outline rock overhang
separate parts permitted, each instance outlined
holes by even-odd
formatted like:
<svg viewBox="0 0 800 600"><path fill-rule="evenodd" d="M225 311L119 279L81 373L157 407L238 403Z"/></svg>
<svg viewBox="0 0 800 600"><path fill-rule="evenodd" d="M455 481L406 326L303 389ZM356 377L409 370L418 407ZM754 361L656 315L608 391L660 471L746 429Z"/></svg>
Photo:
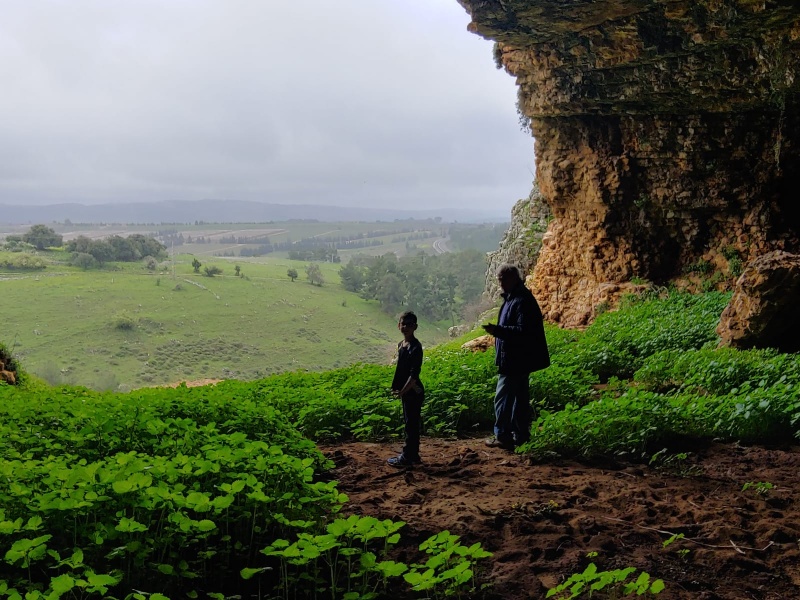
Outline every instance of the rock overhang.
<svg viewBox="0 0 800 600"><path fill-rule="evenodd" d="M715 0L458 0L473 17L468 30L496 41L495 57L518 82L518 111L530 122L536 145L537 175L542 195L554 214L531 281L548 319L566 325L584 325L593 318L600 289L639 277L661 283L707 263L717 270L716 288L729 286L735 278L733 264L775 249L797 251L800 220L791 174L800 166L797 71L800 55L800 5L787 1Z"/></svg>

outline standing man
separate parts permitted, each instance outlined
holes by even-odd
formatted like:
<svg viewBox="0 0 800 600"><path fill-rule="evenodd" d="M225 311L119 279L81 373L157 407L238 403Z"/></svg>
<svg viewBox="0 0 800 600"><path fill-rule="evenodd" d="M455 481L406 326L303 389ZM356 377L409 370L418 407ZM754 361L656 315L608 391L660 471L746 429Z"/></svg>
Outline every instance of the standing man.
<svg viewBox="0 0 800 600"><path fill-rule="evenodd" d="M530 439L533 413L530 403L529 388L529 373L549 367L550 362L540 307L531 292L524 284L520 271L515 265L503 264L498 268L497 276L504 301L500 309L498 323L483 325L485 331L495 337L496 363L499 374L495 398L495 436L486 440L486 446L512 450Z"/></svg>

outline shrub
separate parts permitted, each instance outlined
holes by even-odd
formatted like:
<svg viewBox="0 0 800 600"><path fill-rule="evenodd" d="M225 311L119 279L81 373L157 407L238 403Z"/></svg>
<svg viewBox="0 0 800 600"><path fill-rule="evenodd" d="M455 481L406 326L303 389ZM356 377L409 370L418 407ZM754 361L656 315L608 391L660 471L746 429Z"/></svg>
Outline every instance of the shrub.
<svg viewBox="0 0 800 600"><path fill-rule="evenodd" d="M701 348L707 344L715 344L717 339L715 329L721 313L729 299L730 294L714 292L696 295L673 292L662 298L638 299L630 296L619 311L602 314L594 322L574 343L556 348L555 362L574 365L595 374L604 382L613 376L627 380L641 367L645 358L663 350L688 350Z"/></svg>
<svg viewBox="0 0 800 600"><path fill-rule="evenodd" d="M665 392L673 389L718 395L724 395L745 384L761 387L769 387L781 382L800 383L800 358L796 355L779 354L776 350L770 349L741 351L729 348L679 351L666 351L654 354L643 361L642 366L635 374L636 381L652 391Z"/></svg>
<svg viewBox="0 0 800 600"><path fill-rule="evenodd" d="M42 258L31 254L20 252L15 252L11 253L0 253L0 269L13 270L41 270L46 268L46 262Z"/></svg>
<svg viewBox="0 0 800 600"><path fill-rule="evenodd" d="M136 320L132 316L126 312L121 312L114 318L113 323L113 328L120 331L131 331L135 329L137 324Z"/></svg>
<svg viewBox="0 0 800 600"><path fill-rule="evenodd" d="M91 254L80 252L72 252L70 260L70 264L85 270L97 267L99 263Z"/></svg>

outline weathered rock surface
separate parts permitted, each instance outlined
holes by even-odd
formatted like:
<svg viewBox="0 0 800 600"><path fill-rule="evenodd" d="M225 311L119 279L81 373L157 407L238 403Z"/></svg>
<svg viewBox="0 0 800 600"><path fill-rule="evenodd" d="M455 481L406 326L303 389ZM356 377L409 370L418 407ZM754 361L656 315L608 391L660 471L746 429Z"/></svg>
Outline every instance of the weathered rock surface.
<svg viewBox="0 0 800 600"><path fill-rule="evenodd" d="M736 283L734 293L729 304L723 312L717 330L722 345L743 349L773 347L786 352L800 352L800 312L797 307L800 299L800 255L776 251L761 256L746 265L743 273Z"/></svg>
<svg viewBox="0 0 800 600"><path fill-rule="evenodd" d="M512 209L511 223L497 251L489 253L485 292L489 299L494 300L499 297L500 290L496 277L497 268L504 263L515 264L521 268L524 273L529 273L536 263L542 243L542 239L551 218L551 212L544 200L539 189L538 185L535 181L528 198L518 201Z"/></svg>
<svg viewBox="0 0 800 600"><path fill-rule="evenodd" d="M469 30L496 41L496 59L518 81L520 113L530 121L535 141L537 176L541 193L552 214L532 278L532 287L547 319L568 326L580 326L592 320L599 287L639 278L662 284L700 265L724 287L739 273L732 266L773 250L799 251L800 207L792 178L800 166L800 138L798 62L800 55L800 4L784 0L458 0L472 16Z"/></svg>
<svg viewBox="0 0 800 600"><path fill-rule="evenodd" d="M0 382L4 382L11 385L17 384L17 375L15 362L0 346Z"/></svg>
<svg viewBox="0 0 800 600"><path fill-rule="evenodd" d="M452 338L456 338L470 331L470 327L464 324L448 327L448 335Z"/></svg>
<svg viewBox="0 0 800 600"><path fill-rule="evenodd" d="M467 342L462 345L462 348L468 350L475 352L485 352L490 348L494 348L494 337L488 334L476 338Z"/></svg>

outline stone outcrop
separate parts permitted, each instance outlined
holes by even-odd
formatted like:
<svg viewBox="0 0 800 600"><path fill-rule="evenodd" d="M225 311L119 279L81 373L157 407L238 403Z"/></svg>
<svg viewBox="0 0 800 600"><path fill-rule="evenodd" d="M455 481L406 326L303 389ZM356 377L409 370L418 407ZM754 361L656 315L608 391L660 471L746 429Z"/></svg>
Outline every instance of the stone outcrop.
<svg viewBox="0 0 800 600"><path fill-rule="evenodd" d="M532 190L527 198L517 202L512 209L511 222L509 228L500 243L498 250L488 254L485 294L492 300L498 298L500 291L496 276L497 268L504 263L516 264L521 268L524 274L528 274L536 263L542 244L542 240L551 217L550 209L544 201L537 183L534 182Z"/></svg>
<svg viewBox="0 0 800 600"><path fill-rule="evenodd" d="M532 287L547 319L565 326L581 326L591 321L600 287L641 280L663 283L695 270L716 277L720 288L732 284L742 263L772 250L799 251L800 207L792 179L800 166L797 71L800 54L800 3L782 0L458 0L471 15L470 31L496 41L495 58L517 80L520 118L529 120L535 140L537 177L541 193L552 214L532 278Z"/></svg>
<svg viewBox="0 0 800 600"><path fill-rule="evenodd" d="M0 383L6 383L10 385L15 385L18 383L17 370L15 362L8 354L2 346L0 346Z"/></svg>
<svg viewBox="0 0 800 600"><path fill-rule="evenodd" d="M462 345L462 348L474 352L485 352L494 347L494 337L488 334L476 338L467 342Z"/></svg>
<svg viewBox="0 0 800 600"><path fill-rule="evenodd" d="M730 346L742 349L772 347L787 352L800 352L800 312L797 308L800 295L800 255L774 251L761 256L746 265L741 277L737 280L733 296L721 317L717 330L722 346Z"/></svg>

